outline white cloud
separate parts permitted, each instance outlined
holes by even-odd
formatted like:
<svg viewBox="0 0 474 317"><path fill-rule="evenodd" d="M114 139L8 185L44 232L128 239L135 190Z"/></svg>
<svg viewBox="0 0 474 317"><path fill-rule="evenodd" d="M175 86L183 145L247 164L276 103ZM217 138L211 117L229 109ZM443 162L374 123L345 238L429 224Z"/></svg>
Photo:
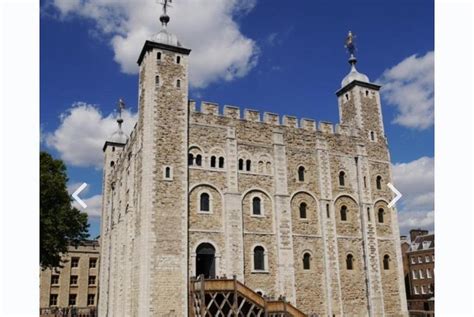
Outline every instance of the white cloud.
<svg viewBox="0 0 474 317"><path fill-rule="evenodd" d="M255 42L242 34L235 20L236 16L246 14L253 9L257 0L181 0L173 3L169 13L171 21L168 27L170 31L176 34L185 47L192 48L190 67L190 82L193 87L202 88L213 82L220 80L230 81L235 78L244 76L256 65L259 51ZM150 0L84 0L80 1L64 0L52 0L51 4L56 8L64 19L74 16L89 19L95 22L95 30L109 40L115 54L114 59L125 73L134 73L138 71L136 61L145 40L158 32L160 28L159 17L162 11L156 1Z"/></svg>
<svg viewBox="0 0 474 317"><path fill-rule="evenodd" d="M382 75L377 81L383 85L382 92L382 96L388 103L397 107L398 112L393 122L409 128L423 130L432 126L434 122L434 52L430 51L423 56L412 55L393 67L384 71Z"/></svg>
<svg viewBox="0 0 474 317"><path fill-rule="evenodd" d="M60 117L61 122L58 128L53 132L46 135L46 142L47 146L58 151L62 160L73 166L87 167L92 166L97 168L101 168L103 163L103 154L102 149L105 142L117 129L116 117L112 114L104 117L100 111L96 106L81 102L77 102ZM126 110L122 114L124 121L123 126L123 130L126 135L129 135L137 120L137 114Z"/></svg>
<svg viewBox="0 0 474 317"><path fill-rule="evenodd" d="M394 184L403 196L397 205L400 212L399 217L400 230L405 233L410 229L415 228L426 228L432 231L434 224L434 159L429 157L423 157L407 163L398 163L393 165L393 172Z"/></svg>
<svg viewBox="0 0 474 317"><path fill-rule="evenodd" d="M79 210L87 213L89 218L97 218L101 217L102 197L102 195L98 194L99 195L90 196L92 197L82 199L87 206L85 209L80 206L78 202L74 201L72 205Z"/></svg>

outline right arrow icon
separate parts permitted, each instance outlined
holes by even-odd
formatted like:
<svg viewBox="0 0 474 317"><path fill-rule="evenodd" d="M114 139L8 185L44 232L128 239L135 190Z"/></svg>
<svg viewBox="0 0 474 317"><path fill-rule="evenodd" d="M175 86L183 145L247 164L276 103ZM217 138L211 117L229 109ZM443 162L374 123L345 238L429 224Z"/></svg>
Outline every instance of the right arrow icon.
<svg viewBox="0 0 474 317"><path fill-rule="evenodd" d="M391 183L387 183L387 185L396 195L388 205L389 209L390 208L402 197L402 195Z"/></svg>

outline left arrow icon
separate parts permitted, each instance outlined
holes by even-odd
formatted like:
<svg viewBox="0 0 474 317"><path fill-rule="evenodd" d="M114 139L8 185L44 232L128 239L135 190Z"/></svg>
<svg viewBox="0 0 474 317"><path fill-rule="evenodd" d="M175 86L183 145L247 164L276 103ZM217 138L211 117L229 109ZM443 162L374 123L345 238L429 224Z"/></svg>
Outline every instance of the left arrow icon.
<svg viewBox="0 0 474 317"><path fill-rule="evenodd" d="M72 195L72 196L84 209L88 207L87 206L83 200L82 200L78 197L79 193L80 193L87 187L87 183L83 183Z"/></svg>

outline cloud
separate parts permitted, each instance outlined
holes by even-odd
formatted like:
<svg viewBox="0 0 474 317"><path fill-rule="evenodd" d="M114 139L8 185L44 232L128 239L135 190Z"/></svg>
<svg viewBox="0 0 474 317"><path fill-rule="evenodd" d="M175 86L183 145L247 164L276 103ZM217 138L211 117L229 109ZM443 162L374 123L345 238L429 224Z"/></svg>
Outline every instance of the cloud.
<svg viewBox="0 0 474 317"><path fill-rule="evenodd" d="M100 218L101 216L102 200L102 195L98 194L99 195L90 196L92 197L82 199L85 203L87 206L85 209L80 206L75 200L72 204L72 205L79 210L87 213L89 218Z"/></svg>
<svg viewBox="0 0 474 317"><path fill-rule="evenodd" d="M400 163L394 164L392 168L393 172L394 184L403 196L397 205L399 212L399 222L401 231L407 233L410 229L419 227L433 230L434 224L434 158L426 157L422 157L418 159L407 163Z"/></svg>
<svg viewBox="0 0 474 317"><path fill-rule="evenodd" d="M419 130L423 130L432 126L434 122L434 52L430 51L423 56L411 55L393 67L384 71L380 78L377 81L383 86L382 91L382 97L390 104L396 107L398 112L392 123Z"/></svg>
<svg viewBox="0 0 474 317"><path fill-rule="evenodd" d="M46 134L46 143L48 147L57 151L63 161L72 166L101 168L103 163L103 157L102 148L106 140L116 131L117 127L116 118L112 113L104 117L97 107L83 102L76 102L59 117L61 121L59 126L54 132ZM122 113L124 121L123 126L123 130L126 135L129 135L137 120L137 113L133 113L127 110Z"/></svg>
<svg viewBox="0 0 474 317"><path fill-rule="evenodd" d="M190 83L192 87L203 88L213 82L221 80L229 81L244 76L257 64L259 49L255 42L241 33L235 18L249 13L256 6L256 0L209 0L205 1L191 0L180 0L173 3L169 11L171 21L168 27L170 31L176 34L184 46L192 49L190 64ZM112 46L114 53L114 59L120 66L124 73L134 74L138 72L136 61L145 40L151 37L159 31L159 17L162 11L156 1L146 0L84 0L80 1L64 0L53 0L44 8L54 7L59 14L59 18L66 19L73 17L78 17L88 19L94 22L94 31L103 36Z"/></svg>

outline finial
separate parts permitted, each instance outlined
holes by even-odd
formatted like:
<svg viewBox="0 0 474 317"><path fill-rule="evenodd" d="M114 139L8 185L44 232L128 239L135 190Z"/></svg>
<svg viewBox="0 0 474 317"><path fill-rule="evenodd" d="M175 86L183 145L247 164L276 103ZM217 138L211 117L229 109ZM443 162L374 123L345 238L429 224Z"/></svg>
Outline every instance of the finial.
<svg viewBox="0 0 474 317"><path fill-rule="evenodd" d="M172 3L172 0L163 0L161 1L162 9L162 15L160 16L160 20L164 28L166 27L170 20L170 18L167 14L167 8L172 6L169 4Z"/></svg>
<svg viewBox="0 0 474 317"><path fill-rule="evenodd" d="M350 55L349 59L349 63L352 65L356 64L357 60L354 54L356 50L355 40L356 36L354 35L353 35L351 31L349 31L345 42L345 47Z"/></svg>
<svg viewBox="0 0 474 317"><path fill-rule="evenodd" d="M121 126L123 122L122 116L122 112L125 108L125 103L121 97L118 102L118 116L117 121L119 125L119 129L121 129Z"/></svg>

